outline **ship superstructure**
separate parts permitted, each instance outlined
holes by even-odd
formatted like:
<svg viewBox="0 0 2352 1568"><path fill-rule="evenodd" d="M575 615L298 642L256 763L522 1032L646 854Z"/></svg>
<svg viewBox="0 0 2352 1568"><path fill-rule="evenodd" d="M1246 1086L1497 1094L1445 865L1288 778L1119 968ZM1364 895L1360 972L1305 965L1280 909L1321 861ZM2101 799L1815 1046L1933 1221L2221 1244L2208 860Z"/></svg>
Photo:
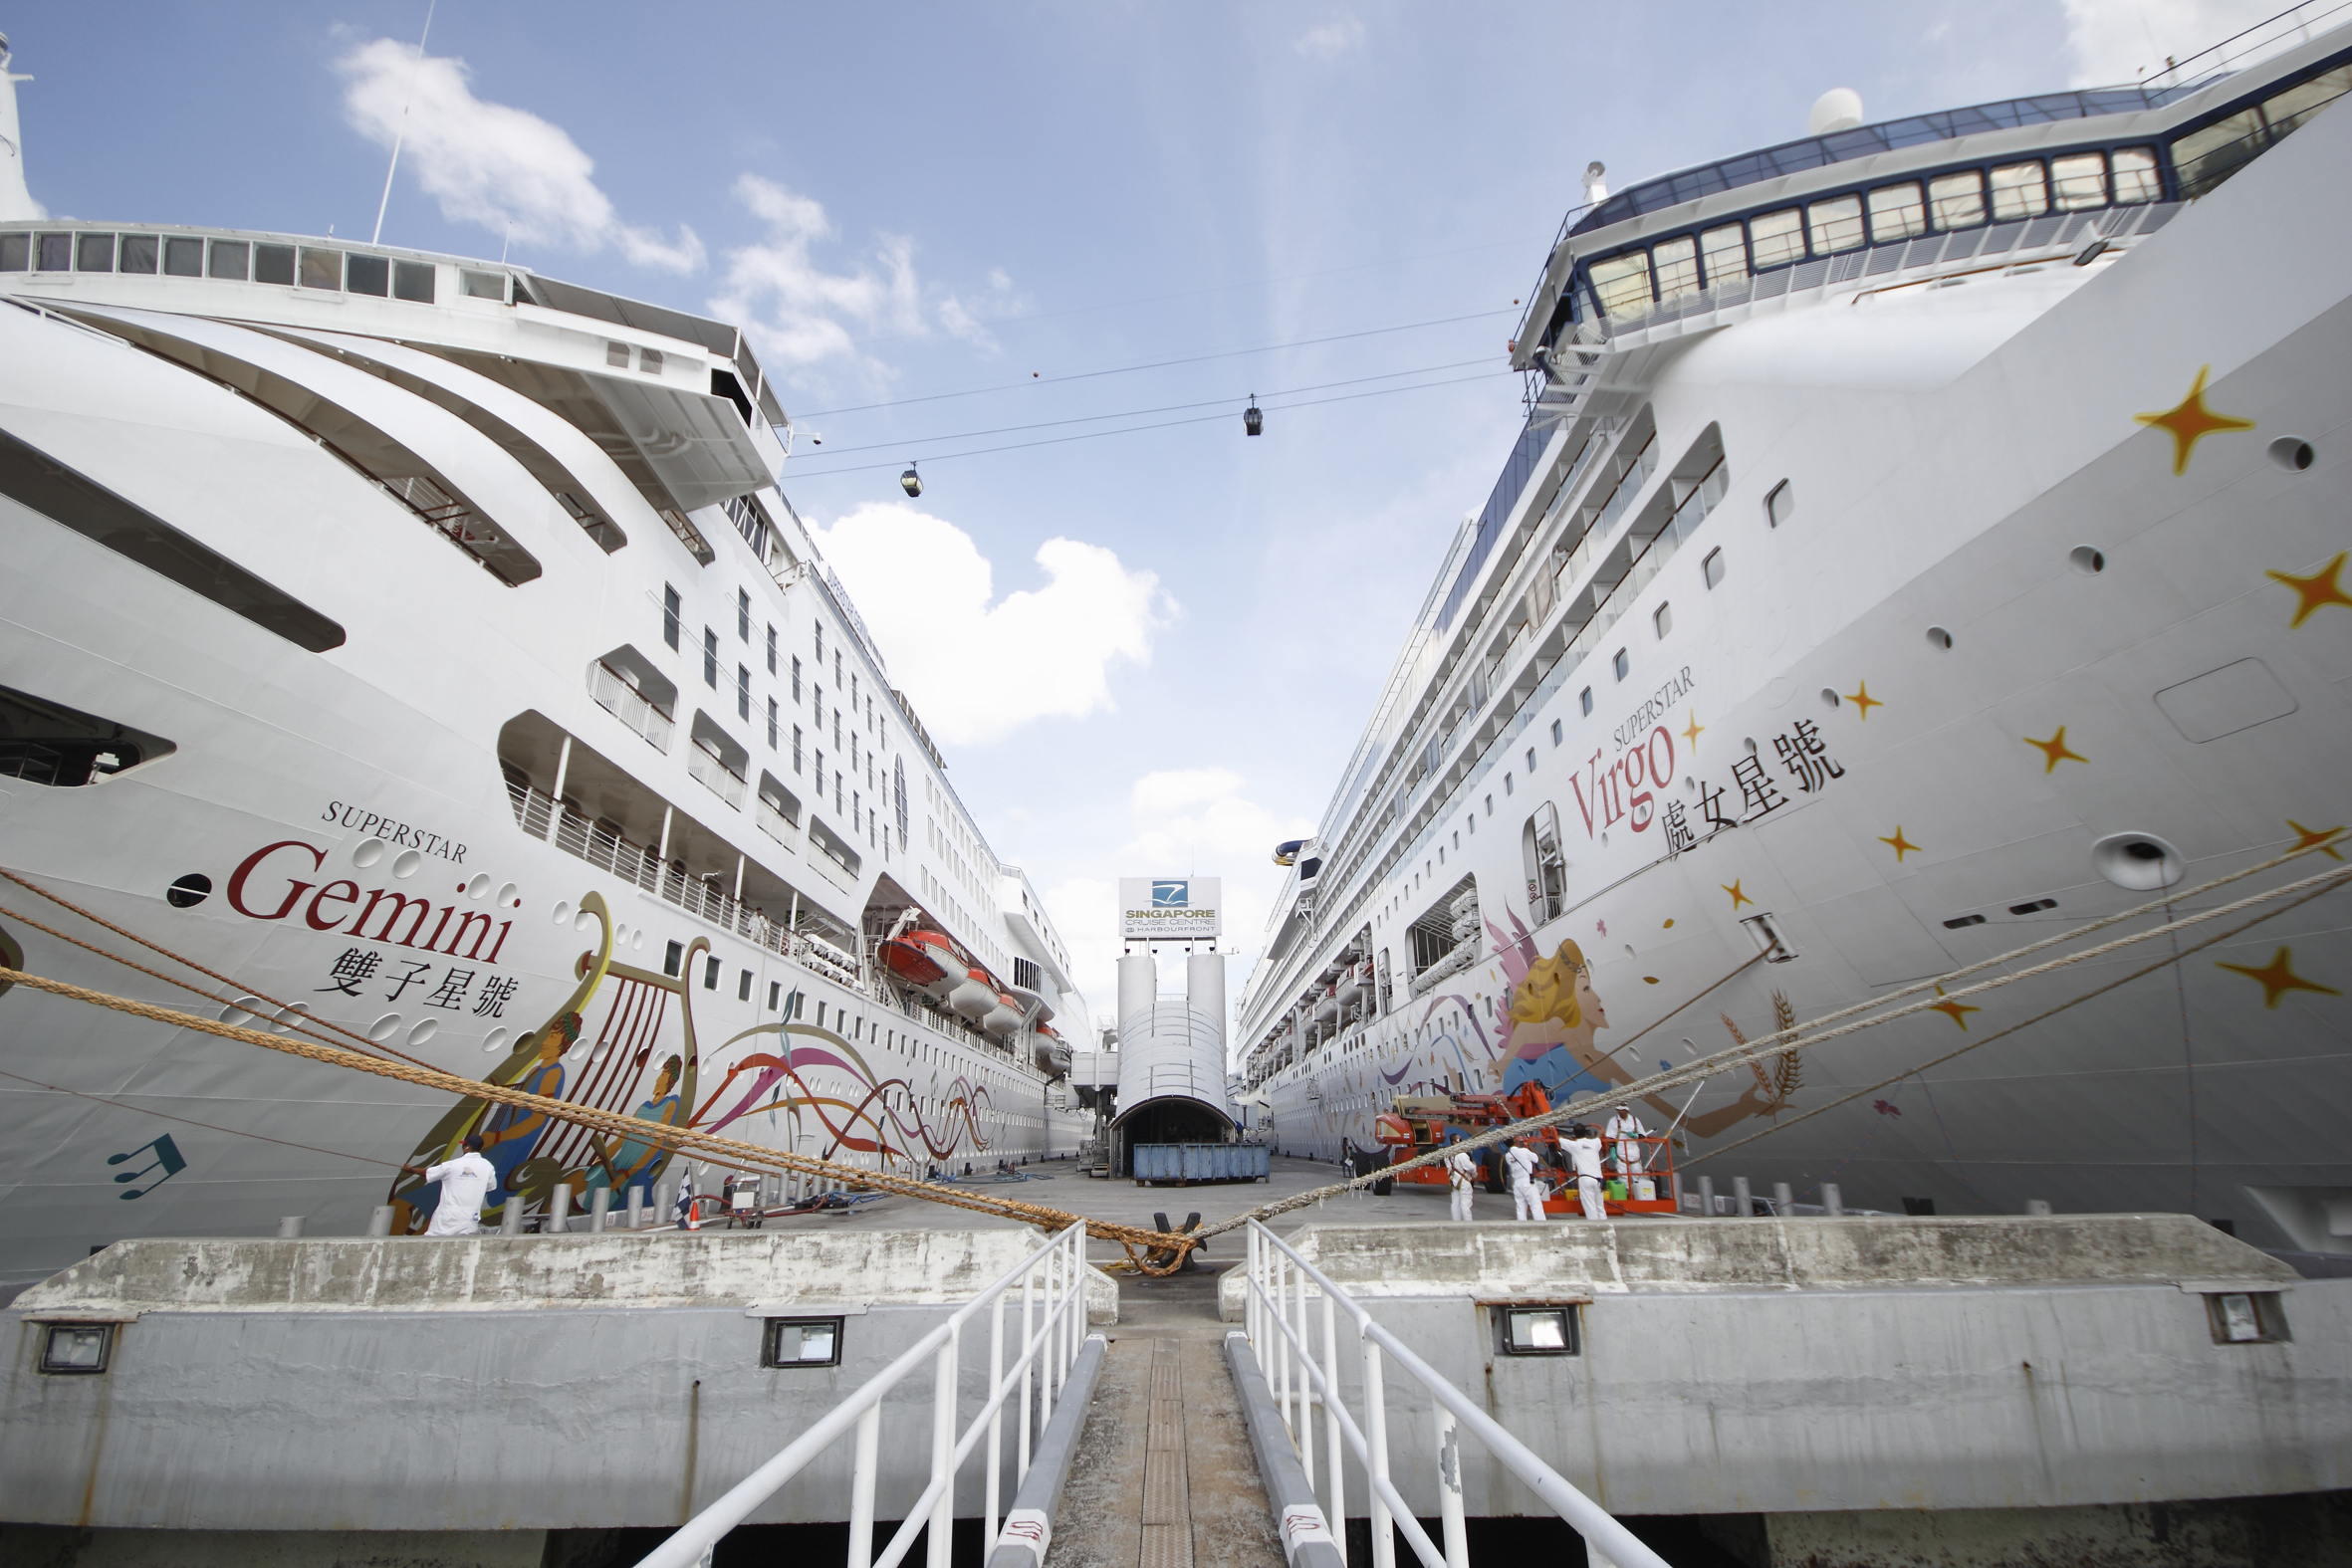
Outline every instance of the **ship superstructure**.
<svg viewBox="0 0 2352 1568"><path fill-rule="evenodd" d="M281 234L115 223L0 222L0 521L10 561L0 605L0 866L144 940L426 1064L843 1160L942 1172L1074 1149L1088 1121L1062 1103L1068 1055L1053 1020L1085 1018L1062 941L1034 885L999 857L781 486L794 428L751 348L734 326L470 259ZM129 1233L264 1232L284 1214L352 1234L387 1197L420 1226L433 1199L393 1169L473 1128L492 1131L498 1205L675 1179L664 1156L446 1101L21 990L7 999L0 1277L33 1278ZM110 943L104 930L17 884L3 887L0 942L12 964L143 1001L224 1010L34 928ZM956 998L904 982L880 950L919 932L961 955ZM283 1021L279 1008L244 995L228 1013Z"/></svg>
<svg viewBox="0 0 2352 1568"><path fill-rule="evenodd" d="M1332 1158L1374 1147L1374 1120L1398 1094L1507 1091L1532 1078L1556 1101L1609 1097L1614 1085L2271 856L2352 822L2342 736L2352 652L2338 487L2352 269L2342 209L2352 29L2285 37L2260 64L2169 85L2048 96L1846 129L1642 182L1568 214L1512 348L1530 406L1488 502L1457 533L1313 838L1277 853L1293 869L1242 1004L1243 1077L1283 1149ZM2327 1218L2352 1188L2339 1129L2308 1111L2348 1089L2341 994L2352 990L2339 893L2095 1000L2126 960L1920 1017L1635 1109L1702 1155L1774 1128L1731 1169L1922 1208L2193 1208L2287 1251L2344 1251Z"/></svg>

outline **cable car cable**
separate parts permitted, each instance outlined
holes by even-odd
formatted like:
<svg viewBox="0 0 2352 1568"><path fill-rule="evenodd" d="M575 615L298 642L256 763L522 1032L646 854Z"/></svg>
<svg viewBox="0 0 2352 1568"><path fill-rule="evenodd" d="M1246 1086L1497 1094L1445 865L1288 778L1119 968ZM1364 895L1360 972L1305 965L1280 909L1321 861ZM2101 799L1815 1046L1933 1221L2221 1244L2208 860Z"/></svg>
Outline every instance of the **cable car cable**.
<svg viewBox="0 0 2352 1568"><path fill-rule="evenodd" d="M810 411L796 416L796 420L828 417L839 414L968 396L1029 386L1037 386L1169 367L1296 347L1309 346L1419 329L1520 314L1515 310L1482 312L1291 341L1222 350L1190 356L1107 367L952 391Z"/></svg>

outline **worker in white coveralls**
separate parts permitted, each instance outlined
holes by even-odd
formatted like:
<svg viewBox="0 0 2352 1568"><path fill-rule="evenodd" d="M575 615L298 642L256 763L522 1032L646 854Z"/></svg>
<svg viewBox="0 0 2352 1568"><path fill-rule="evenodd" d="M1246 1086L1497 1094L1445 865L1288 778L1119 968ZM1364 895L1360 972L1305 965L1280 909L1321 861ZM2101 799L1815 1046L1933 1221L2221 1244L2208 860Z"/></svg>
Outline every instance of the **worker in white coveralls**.
<svg viewBox="0 0 2352 1568"><path fill-rule="evenodd" d="M483 1199L499 1179L496 1170L481 1152L484 1141L480 1134L468 1134L462 1141L463 1152L455 1159L426 1167L406 1166L402 1169L422 1175L427 1183L440 1183L440 1194L425 1232L429 1236L468 1236L479 1232ZM520 1202L512 1194L507 1201Z"/></svg>
<svg viewBox="0 0 2352 1568"><path fill-rule="evenodd" d="M1535 1174L1538 1164L1537 1156L1525 1140L1513 1140L1505 1158L1515 1205L1515 1220L1543 1222L1545 1218L1541 1196L1535 1184Z"/></svg>
<svg viewBox="0 0 2352 1568"><path fill-rule="evenodd" d="M1458 1222L1469 1222L1474 1219L1472 1211L1474 1186L1478 1173L1478 1164L1467 1150L1458 1146L1445 1162L1450 1186L1451 1220Z"/></svg>
<svg viewBox="0 0 2352 1568"><path fill-rule="evenodd" d="M1612 1150L1619 1173L1628 1179L1645 1171L1646 1146L1637 1140L1647 1136L1649 1130L1628 1104L1620 1104L1603 1127L1603 1137L1614 1145Z"/></svg>
<svg viewBox="0 0 2352 1568"><path fill-rule="evenodd" d="M1572 1169L1584 1218L1595 1221L1605 1221L1607 1217L1601 1189L1601 1139L1599 1133L1587 1123L1572 1123L1561 1145Z"/></svg>

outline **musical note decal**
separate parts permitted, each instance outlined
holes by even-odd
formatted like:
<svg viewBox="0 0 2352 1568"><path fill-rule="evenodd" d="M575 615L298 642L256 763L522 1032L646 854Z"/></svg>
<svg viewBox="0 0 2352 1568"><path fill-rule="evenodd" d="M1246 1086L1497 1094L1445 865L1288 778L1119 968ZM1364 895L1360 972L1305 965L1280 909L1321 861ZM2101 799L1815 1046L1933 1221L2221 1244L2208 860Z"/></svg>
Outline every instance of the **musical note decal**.
<svg viewBox="0 0 2352 1568"><path fill-rule="evenodd" d="M135 1170L117 1174L113 1179L118 1184L128 1184L159 1168L163 1174L142 1188L130 1188L117 1195L121 1200L133 1200L141 1197L186 1168L186 1163L170 1135L166 1134L143 1146L108 1157L107 1163L115 1166L151 1150L155 1158L147 1165Z"/></svg>

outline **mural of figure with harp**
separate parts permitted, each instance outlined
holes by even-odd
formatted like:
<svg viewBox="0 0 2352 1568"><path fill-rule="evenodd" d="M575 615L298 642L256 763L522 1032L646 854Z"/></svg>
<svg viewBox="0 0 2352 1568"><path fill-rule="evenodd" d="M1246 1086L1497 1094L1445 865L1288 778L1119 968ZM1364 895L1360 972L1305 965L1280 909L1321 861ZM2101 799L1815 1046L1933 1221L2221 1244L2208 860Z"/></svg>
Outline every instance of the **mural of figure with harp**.
<svg viewBox="0 0 2352 1568"><path fill-rule="evenodd" d="M608 1112L633 1106L636 1118L659 1125L679 1125L693 1100L699 1067L690 989L685 981L613 964L611 916L602 898L591 890L580 900L581 913L595 918L599 935L595 951L581 955L577 990L543 1025L518 1037L510 1054L484 1081ZM571 1188L576 1202L598 1186L619 1190L656 1183L671 1152L648 1139L625 1138L615 1150L597 1133L539 1111L470 1097L453 1108L420 1143L409 1163L418 1166L446 1159L468 1133L479 1131L499 1180L484 1204L486 1219L502 1220L507 1202L544 1213L559 1182ZM411 1173L396 1181L391 1192L394 1233L419 1233L428 1225L439 1192ZM709 942L698 937L685 952L680 975L690 975ZM674 1008L680 1044L664 1052L664 1029ZM589 1017L598 1019L592 1038L586 1031Z"/></svg>

